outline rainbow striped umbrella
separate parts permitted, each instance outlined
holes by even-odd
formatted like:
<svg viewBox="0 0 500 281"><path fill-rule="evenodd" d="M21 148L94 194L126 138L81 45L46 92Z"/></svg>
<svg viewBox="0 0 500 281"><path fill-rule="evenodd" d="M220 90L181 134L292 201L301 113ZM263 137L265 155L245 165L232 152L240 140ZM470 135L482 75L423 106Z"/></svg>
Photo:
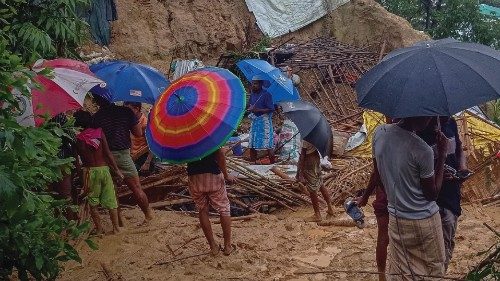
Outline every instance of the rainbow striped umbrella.
<svg viewBox="0 0 500 281"><path fill-rule="evenodd" d="M220 148L232 134L241 121L246 105L246 95L245 90L239 78L226 69L212 67L197 70L186 74L171 84L164 93L159 96L150 112L146 133L146 137L151 151L162 160L172 163L184 163L198 160L210 154Z"/></svg>

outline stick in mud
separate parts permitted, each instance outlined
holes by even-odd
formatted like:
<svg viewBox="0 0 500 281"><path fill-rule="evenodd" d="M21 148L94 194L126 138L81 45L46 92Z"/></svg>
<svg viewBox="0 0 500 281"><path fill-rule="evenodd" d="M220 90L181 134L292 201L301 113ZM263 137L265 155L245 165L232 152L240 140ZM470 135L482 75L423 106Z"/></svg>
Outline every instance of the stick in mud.
<svg viewBox="0 0 500 281"><path fill-rule="evenodd" d="M249 220L255 218L259 218L260 216L259 212L254 214L243 216L235 217L231 217L231 221L244 221ZM214 224L220 224L220 220L216 220L215 222L214 220Z"/></svg>
<svg viewBox="0 0 500 281"><path fill-rule="evenodd" d="M105 274L106 280L110 281L113 280L114 280L114 275L107 265L103 262L100 263L101 267L103 270L104 276Z"/></svg>
<svg viewBox="0 0 500 281"><path fill-rule="evenodd" d="M194 237L190 239L180 246L171 252L173 252L173 253L184 247L193 241L198 239L203 237L201 236L197 236L195 237Z"/></svg>

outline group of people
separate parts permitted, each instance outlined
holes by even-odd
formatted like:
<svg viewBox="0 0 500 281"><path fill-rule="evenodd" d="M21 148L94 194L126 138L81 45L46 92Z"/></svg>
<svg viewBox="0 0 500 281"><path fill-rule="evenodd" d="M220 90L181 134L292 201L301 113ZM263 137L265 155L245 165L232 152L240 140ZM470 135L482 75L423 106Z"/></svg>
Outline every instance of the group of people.
<svg viewBox="0 0 500 281"><path fill-rule="evenodd" d="M272 118L273 112L278 111L273 102L271 94L264 89L264 83L266 83L262 76L257 75L252 78L251 91L249 99L247 112L251 122L249 142L250 158L250 162L257 162L257 150L265 150L269 159L271 164L275 162L275 156L274 151L275 147ZM327 215L332 217L333 211L329 194L324 185L322 179L321 156L318 150L311 144L306 141L302 141L300 148L300 155L297 164L297 180L305 186L310 197L314 210L314 214L311 218L307 218L306 221L321 221L322 219L318 195L319 190L328 206ZM287 68L287 72L291 74L291 68Z"/></svg>
<svg viewBox="0 0 500 281"><path fill-rule="evenodd" d="M412 117L396 120L388 120L390 124L379 126L374 133L373 142L373 171L367 188L358 201L359 206L367 205L368 197L375 191L376 198L373 203L374 212L377 220L378 232L376 251L376 261L381 280L386 280L386 263L389 251L389 258L387 279L392 280L405 280L424 279L430 276L444 276L450 262L455 245L454 241L458 218L461 214L460 201L461 196L460 187L465 178L457 177L456 170L469 175L455 119L448 117Z"/></svg>
<svg viewBox="0 0 500 281"><path fill-rule="evenodd" d="M460 185L462 180L452 171L467 171L456 122L452 118L410 117L392 121L377 128L373 138L373 171L367 189L357 200L358 205L365 206L374 190L377 197L373 203L378 227L376 259L381 281L386 279L386 260L389 253L388 279L401 280L429 276L444 276L453 252L457 220L460 215ZM151 171L154 157L149 151L144 136L147 119L142 112L140 103L127 102L122 106L118 106L99 96L93 96L99 110L93 115L81 110L74 114L76 126L83 130L75 136L74 150L77 155L77 168L82 165L80 176L84 184L83 194L91 207L91 214L97 233L103 232L97 209L98 204L109 210L114 233L119 232L124 223L120 213L114 186L122 180L126 183L144 214L146 223L153 219L153 213L141 185L138 171ZM225 152L223 147L202 159L187 164L189 184L188 190L198 210L200 224L213 256L221 252L229 256L236 248L231 242L231 224L230 207L225 184L234 182L235 178L228 173L226 166ZM247 112L251 122L249 145L251 162L256 162L258 150L265 150L271 163L275 162L272 115L276 109L271 96L264 88L264 79L256 75L252 80ZM321 177L321 156L316 148L306 141L302 141L296 179L308 190L315 214L306 221L318 221L322 220L318 195L319 190L327 204L327 215L334 215L330 199ZM223 246L219 246L214 237L209 217L209 205L219 212L223 235ZM68 148L63 140L62 152L69 154ZM68 193L66 189L60 188L64 194ZM65 177L62 182L67 185Z"/></svg>
<svg viewBox="0 0 500 281"><path fill-rule="evenodd" d="M148 199L141 187L139 172L147 173L154 170L154 155L149 151L144 134L147 124L147 117L143 114L141 103L126 102L122 105L117 105L98 95L93 95L93 100L100 109L94 114L81 110L74 113L75 126L81 129L79 133L71 137L64 137L59 154L61 158L75 157L75 169L83 183L81 192L77 197L86 200L90 207L90 214L94 224L95 234L99 235L105 233L98 210L99 205L108 210L112 226L112 234L118 233L125 223L120 211L117 199L115 186L123 181L130 188L137 203L144 214L145 220L141 225L148 224L153 218L153 213L149 205ZM236 179L227 173L224 148L222 148L204 158L187 164L187 171L189 182L189 192L197 208L201 227L205 235L212 254L217 255L220 251L225 255L229 255L235 250L235 246L231 242L231 227L230 206L225 186L226 182L231 183ZM220 246L215 241L209 218L209 209L210 205L219 212L224 240L224 246ZM61 197L68 198L74 197L71 193L72 188L71 175L65 175L59 183L55 183L53 188ZM61 114L52 120L62 125L67 122L66 114Z"/></svg>
<svg viewBox="0 0 500 281"><path fill-rule="evenodd" d="M198 211L200 224L208 243L212 255L217 255L221 250L224 255L229 255L237 249L231 242L231 227L230 204L225 186L226 182L230 184L237 180L229 174L226 167L225 150L222 148L200 160L186 164L189 182L188 189ZM265 79L257 75L252 79L250 96L247 109L248 117L251 121L249 145L250 153L250 161L255 163L257 159L257 151L262 150L266 152L271 164L275 162L274 153L275 147L273 130L272 115L276 109L271 96L264 88ZM333 210L330 202L328 193L323 184L321 176L320 157L319 153L315 147L304 141L298 164L297 179L306 186L311 198L315 213L312 219L308 221L321 221L320 207L317 192L320 191L328 205L328 214L333 216ZM219 246L215 241L209 217L209 209L210 205L219 213L223 234L224 246Z"/></svg>
<svg viewBox="0 0 500 281"><path fill-rule="evenodd" d="M145 217L144 225L153 219L153 213L149 205L148 199L141 187L139 176L139 171L144 171L152 169L152 154L148 152L147 145L144 134L147 121L141 109L141 104L129 102L120 107L102 97L95 95L93 99L100 109L92 116L89 112L81 110L74 113L75 126L83 129L72 138L65 138L62 143L60 157L75 157L76 170L83 184L83 192L77 196L86 199L90 206L90 211L94 224L96 233L100 234L104 232L97 210L98 205L108 209L113 227L113 233L119 232L119 228L123 227L125 223L120 211L116 195L115 186L123 181L130 189ZM62 197L71 198L71 175L64 175L61 182L54 184L54 188ZM57 115L54 121L63 124L67 121L65 114ZM133 158L137 158L135 164Z"/></svg>
<svg viewBox="0 0 500 281"><path fill-rule="evenodd" d="M386 280L386 262L389 248L390 255L388 274L390 280L411 280L415 277L436 276L444 276L450 262L454 248L454 242L458 218L461 213L460 201L461 196L460 187L465 178L458 177L456 171L469 174L456 122L452 117L414 117L401 119L388 120L388 124L377 127L373 140L373 171L367 188L357 200L358 205L363 206L367 204L369 196L375 191L376 196L373 205L378 227L376 254L377 265L381 280ZM266 150L272 164L274 160L272 136L272 114L275 110L271 95L263 89L263 81L259 75L253 78L248 110L250 114L251 124L249 146L251 150L250 161L256 161L256 150ZM306 141L302 141L300 156L297 165L297 180L307 187L315 214L306 221L322 221L317 192L321 193L327 205L327 215L333 214L328 192L322 183L320 159L317 149Z"/></svg>

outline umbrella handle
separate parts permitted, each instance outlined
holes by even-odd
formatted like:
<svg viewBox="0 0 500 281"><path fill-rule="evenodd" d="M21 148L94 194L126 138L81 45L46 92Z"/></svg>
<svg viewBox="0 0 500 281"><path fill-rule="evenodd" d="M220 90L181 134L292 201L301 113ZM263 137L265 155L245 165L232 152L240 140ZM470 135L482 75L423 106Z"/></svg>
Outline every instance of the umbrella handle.
<svg viewBox="0 0 500 281"><path fill-rule="evenodd" d="M178 95L177 93L173 93L173 95L177 97L180 102L184 101L184 98L183 97Z"/></svg>
<svg viewBox="0 0 500 281"><path fill-rule="evenodd" d="M277 151L283 147L294 138L301 132L297 132L297 133L293 135L290 139L287 140L282 144L276 148L275 147L275 151Z"/></svg>

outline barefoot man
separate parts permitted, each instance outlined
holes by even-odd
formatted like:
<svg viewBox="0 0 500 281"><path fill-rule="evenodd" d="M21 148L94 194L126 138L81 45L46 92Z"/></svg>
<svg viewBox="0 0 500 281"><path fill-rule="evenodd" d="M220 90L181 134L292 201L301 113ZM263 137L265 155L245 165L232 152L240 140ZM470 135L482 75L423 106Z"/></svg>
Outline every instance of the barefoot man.
<svg viewBox="0 0 500 281"><path fill-rule="evenodd" d="M431 120L431 117L422 116L403 118L398 123L378 126L374 134L372 147L374 158L374 167L378 172L388 200L389 223L388 227L389 241L388 280L414 280L417 275L424 275L444 276L445 270L445 250L439 208L436 202L443 180L444 165L447 142L446 136L441 132L436 135L437 149L437 156L435 165L433 150L416 133L425 129Z"/></svg>
<svg viewBox="0 0 500 281"><path fill-rule="evenodd" d="M229 175L227 171L224 150L220 149L200 160L194 162L188 163L187 170L189 181L189 192L194 202L199 213L199 218L201 227L210 247L212 255L217 255L220 249L214 239L211 224L209 218L209 203L220 215L220 219L223 233L224 247L222 250L224 255L230 255L235 248L231 243L231 226L230 205L227 194L225 184L225 180L231 183L235 181L235 178Z"/></svg>
<svg viewBox="0 0 500 281"><path fill-rule="evenodd" d="M112 234L115 234L119 232L118 214L117 209L118 206L113 181L109 170L110 166L118 178L123 179L123 175L118 168L116 163L109 149L107 141L105 136L100 128L91 128L92 118L89 112L79 111L74 114L75 120L75 126L85 128L76 137L76 149L82 162L83 168L81 175L83 182L83 195L86 196L90 206L90 211L97 235L104 233L97 208L98 204L107 209L108 209L113 228Z"/></svg>
<svg viewBox="0 0 500 281"><path fill-rule="evenodd" d="M94 100L100 109L94 114L94 126L101 127L109 143L109 147L117 164L124 176L124 181L133 193L134 197L145 216L145 220L143 224L147 224L153 217L153 213L149 206L148 198L142 189L138 173L130 154L131 142L130 133L136 136L142 136L143 133L140 126L139 121L130 108L123 106L118 106L97 95L94 95ZM120 226L124 224L119 212Z"/></svg>
<svg viewBox="0 0 500 281"><path fill-rule="evenodd" d="M321 168L320 155L317 149L310 143L304 140L302 145L302 149L297 166L297 180L306 186L309 192L314 211L314 215L310 218L306 219L306 221L311 221L318 222L322 220L317 192L320 191L327 204L328 209L326 214L330 216L334 215L328 192L323 184L321 172Z"/></svg>

